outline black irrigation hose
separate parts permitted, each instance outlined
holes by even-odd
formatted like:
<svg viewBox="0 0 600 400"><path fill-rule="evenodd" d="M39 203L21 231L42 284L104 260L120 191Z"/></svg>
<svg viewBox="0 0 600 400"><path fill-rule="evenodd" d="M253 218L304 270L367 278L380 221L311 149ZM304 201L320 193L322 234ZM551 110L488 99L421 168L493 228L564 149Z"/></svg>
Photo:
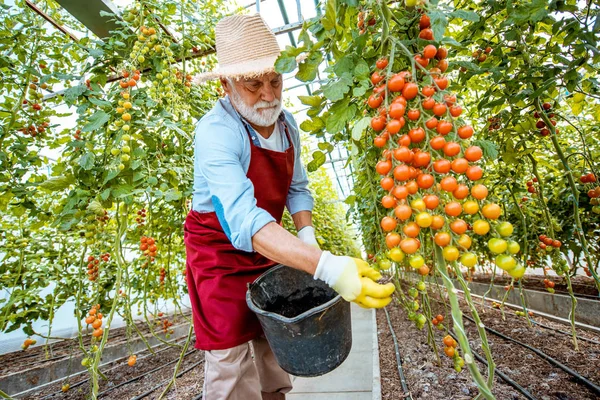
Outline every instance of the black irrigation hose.
<svg viewBox="0 0 600 400"><path fill-rule="evenodd" d="M76 383L70 385L70 389L80 386L89 381L90 378L86 378ZM51 393L47 395L39 400L46 400L51 398L57 395L63 394L62 390L57 392ZM158 354L171 348L167 343L164 347L154 352L154 355ZM117 363L125 359L127 357L122 357L109 362L112 364ZM106 373L112 370L121 366L122 365L115 365L102 373ZM174 344L180 342L186 339L184 336L181 340L173 340ZM149 350L147 348L142 351L145 352ZM144 356L145 358L149 356ZM66 379L70 377L64 378Z"/></svg>
<svg viewBox="0 0 600 400"><path fill-rule="evenodd" d="M550 363L566 372L582 383L591 390L591 391L600 396L600 387L595 384L575 371L551 357L546 354L538 349L518 341L503 334L491 328L484 326L487 331L504 339L510 341L528 349L544 359ZM465 315L463 317L475 324L475 321L469 317Z"/></svg>
<svg viewBox="0 0 600 400"><path fill-rule="evenodd" d="M146 392L135 397L130 400L140 400L146 397L163 386L169 382L172 378L168 378L152 388ZM178 373L175 378L178 378L195 368L204 362L204 360L202 360L195 363L186 369Z"/></svg>
<svg viewBox="0 0 600 400"><path fill-rule="evenodd" d="M405 395L408 395L408 398L412 399L412 396L410 394L403 371L402 367L402 363L400 355L398 341L391 322L388 311L387 312L387 307L384 307L384 310L393 340L395 348L395 352L397 363L399 376L400 378L402 389Z"/></svg>
<svg viewBox="0 0 600 400"><path fill-rule="evenodd" d="M546 329L552 330L559 333L570 336L573 334L571 332L563 331L558 329L538 322L532 319L532 323L536 324L537 325ZM595 340L580 336L577 336L577 340L580 340L592 343L600 346L600 342Z"/></svg>
<svg viewBox="0 0 600 400"><path fill-rule="evenodd" d="M531 393L524 388L505 374L496 368L495 373L503 380L522 394L529 400L538 400ZM474 351L472 351L473 356L480 362L484 364L487 368L488 365L487 360ZM453 338L453 339L457 341L456 337L452 332L448 332Z"/></svg>
<svg viewBox="0 0 600 400"><path fill-rule="evenodd" d="M193 400L202 400L203 396L203 392L201 392L201 393L192 399Z"/></svg>
<svg viewBox="0 0 600 400"><path fill-rule="evenodd" d="M150 374L162 369L163 368L179 361L179 358L176 359L144 373L128 380L117 385L113 386L102 392L98 393L97 398L99 398L105 395L113 390L126 385L137 381L145 377ZM197 351L193 349L184 354L183 358L187 357L187 356L195 351Z"/></svg>

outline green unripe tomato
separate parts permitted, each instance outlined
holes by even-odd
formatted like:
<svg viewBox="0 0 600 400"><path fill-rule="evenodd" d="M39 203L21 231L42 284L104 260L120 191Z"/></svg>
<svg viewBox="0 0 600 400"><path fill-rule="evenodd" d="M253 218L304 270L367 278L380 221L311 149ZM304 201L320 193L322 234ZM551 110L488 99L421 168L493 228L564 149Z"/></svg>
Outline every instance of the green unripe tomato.
<svg viewBox="0 0 600 400"><path fill-rule="evenodd" d="M511 241L509 242L508 243L508 252L511 254L515 254L519 253L520 249L520 244L515 241Z"/></svg>
<svg viewBox="0 0 600 400"><path fill-rule="evenodd" d="M385 270L386 270L390 269L392 265L389 259L382 259L378 262L380 269Z"/></svg>
<svg viewBox="0 0 600 400"><path fill-rule="evenodd" d="M123 164L119 164L118 169L122 171L123 170L125 169L125 165Z"/></svg>
<svg viewBox="0 0 600 400"><path fill-rule="evenodd" d="M522 264L519 264L511 270L509 271L508 272L510 276L517 280L523 277L525 273L526 269Z"/></svg>
<svg viewBox="0 0 600 400"><path fill-rule="evenodd" d="M417 298L418 296L418 291L414 288L410 288L408 292L409 296L413 298Z"/></svg>
<svg viewBox="0 0 600 400"><path fill-rule="evenodd" d="M118 155L121 152L119 151L121 150L115 148L111 149L111 154L114 156Z"/></svg>
<svg viewBox="0 0 600 400"><path fill-rule="evenodd" d="M420 255L416 254L417 255L412 255L409 259L409 263L413 268L417 269L424 265L426 263L425 262L424 258Z"/></svg>
<svg viewBox="0 0 600 400"><path fill-rule="evenodd" d="M128 162L130 160L130 156L127 154L122 154L121 156L121 160L124 162Z"/></svg>
<svg viewBox="0 0 600 400"><path fill-rule="evenodd" d="M488 241L488 247L491 252L497 254L504 253L507 249L508 245L506 241L503 239L495 238L493 238Z"/></svg>
<svg viewBox="0 0 600 400"><path fill-rule="evenodd" d="M141 63L145 62L145 57L141 55L137 57L138 62Z"/></svg>
<svg viewBox="0 0 600 400"><path fill-rule="evenodd" d="M91 363L89 358L86 357L82 359L81 364L82 366L87 367L91 364L89 363Z"/></svg>
<svg viewBox="0 0 600 400"><path fill-rule="evenodd" d="M506 271L510 271L514 268L515 268L517 263L515 259L512 256L504 254L500 254L495 258L495 262L498 267Z"/></svg>
<svg viewBox="0 0 600 400"><path fill-rule="evenodd" d="M461 264L465 266L470 268L475 266L477 263L477 255L473 253L469 252L467 252L462 255L460 259Z"/></svg>
<svg viewBox="0 0 600 400"><path fill-rule="evenodd" d="M126 145L122 147L122 152L127 154L130 153L131 149L129 146Z"/></svg>
<svg viewBox="0 0 600 400"><path fill-rule="evenodd" d="M131 139L130 135L126 134L124 134L121 139L126 142L127 142Z"/></svg>
<svg viewBox="0 0 600 400"><path fill-rule="evenodd" d="M513 233L514 229L513 225L509 222L505 221L506 222L501 222L496 228L497 231L501 236L506 237L510 236Z"/></svg>
<svg viewBox="0 0 600 400"><path fill-rule="evenodd" d="M421 291L422 292L426 291L426 285L424 281L419 281L417 285L417 290Z"/></svg>

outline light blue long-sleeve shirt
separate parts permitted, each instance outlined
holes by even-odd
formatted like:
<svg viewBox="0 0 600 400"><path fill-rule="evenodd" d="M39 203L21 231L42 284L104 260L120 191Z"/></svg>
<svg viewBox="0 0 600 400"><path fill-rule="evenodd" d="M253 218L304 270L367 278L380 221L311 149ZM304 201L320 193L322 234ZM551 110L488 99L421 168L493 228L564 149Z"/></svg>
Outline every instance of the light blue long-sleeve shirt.
<svg viewBox="0 0 600 400"><path fill-rule="evenodd" d="M257 138L252 142L260 147L256 132L239 116L227 97L218 101L214 108L201 118L196 127L195 136L194 179L192 209L198 212L215 212L225 233L235 248L249 252L254 251L252 244L252 236L266 224L275 220L267 211L257 206L253 184L247 177L251 155L250 139L246 129L247 125L252 136ZM297 125L291 113L284 110L277 122L280 126L280 132L286 132L282 124L286 123L294 148L295 160L292 180L285 205L292 215L298 212L313 209L313 199L308 188L307 174L301 162L301 151L300 138ZM290 146L285 136L284 147Z"/></svg>

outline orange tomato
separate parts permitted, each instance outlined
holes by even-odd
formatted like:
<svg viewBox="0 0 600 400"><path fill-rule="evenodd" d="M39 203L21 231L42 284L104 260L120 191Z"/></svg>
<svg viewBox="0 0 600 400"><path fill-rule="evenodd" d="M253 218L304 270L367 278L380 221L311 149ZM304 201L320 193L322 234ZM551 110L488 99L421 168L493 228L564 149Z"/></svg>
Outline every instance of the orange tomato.
<svg viewBox="0 0 600 400"><path fill-rule="evenodd" d="M453 157L459 154L461 150L461 145L455 142L449 142L447 143L446 143L443 149L444 154L449 157Z"/></svg>
<svg viewBox="0 0 600 400"><path fill-rule="evenodd" d="M483 154L482 150L480 147L476 146L470 146L470 147L466 149L464 155L467 160L473 162L480 160Z"/></svg>
<svg viewBox="0 0 600 400"><path fill-rule="evenodd" d="M445 114L447 110L447 106L445 104L441 103L438 103L434 105L433 109L433 113L437 116L441 116Z"/></svg>
<svg viewBox="0 0 600 400"><path fill-rule="evenodd" d="M434 136L430 141L430 147L435 150L441 150L444 146L446 143L446 141L444 137L442 136Z"/></svg>
<svg viewBox="0 0 600 400"><path fill-rule="evenodd" d="M501 210L500 206L494 203L493 203L483 206L482 211L483 216L489 219L493 219L494 220L498 218L501 214Z"/></svg>
<svg viewBox="0 0 600 400"><path fill-rule="evenodd" d="M409 254L413 254L417 252L420 246L418 241L416 239L412 238L406 238L401 241L400 246L401 249L404 253Z"/></svg>
<svg viewBox="0 0 600 400"><path fill-rule="evenodd" d="M404 116L406 108L404 104L398 103L392 103L389 109L389 113L390 117L397 119Z"/></svg>
<svg viewBox="0 0 600 400"><path fill-rule="evenodd" d="M464 184L459 184L458 186L452 193L455 198L459 200L465 199L469 194L469 187Z"/></svg>
<svg viewBox="0 0 600 400"><path fill-rule="evenodd" d="M422 101L421 106L422 104L423 109L428 110L432 110L435 105L436 104L434 99L431 97L429 97Z"/></svg>
<svg viewBox="0 0 600 400"><path fill-rule="evenodd" d="M376 166L376 171L381 175L385 175L389 173L392 167L392 165L391 161L387 160L383 161L379 161Z"/></svg>
<svg viewBox="0 0 600 400"><path fill-rule="evenodd" d="M421 127L410 129L408 134L410 138L412 143L419 143L425 139L425 132L423 128Z"/></svg>
<svg viewBox="0 0 600 400"><path fill-rule="evenodd" d="M431 155L427 152L420 152L414 155L413 164L416 167L424 167L428 166L431 160Z"/></svg>
<svg viewBox="0 0 600 400"><path fill-rule="evenodd" d="M440 120L437 125L436 130L440 135L446 135L452 131L453 126L451 122L444 120Z"/></svg>
<svg viewBox="0 0 600 400"><path fill-rule="evenodd" d="M434 241L438 246L443 247L447 246L450 242L451 240L451 236L449 233L445 232L437 232L434 237Z"/></svg>
<svg viewBox="0 0 600 400"><path fill-rule="evenodd" d="M399 200L404 199L409 195L408 191L406 187L402 185L398 186L397 186L393 189L392 193L395 198Z"/></svg>
<svg viewBox="0 0 600 400"><path fill-rule="evenodd" d="M417 109L412 109L408 111L407 115L410 120L414 121L418 119L420 115L420 111Z"/></svg>
<svg viewBox="0 0 600 400"><path fill-rule="evenodd" d="M459 137L462 139L468 139L473 136L473 132L474 132L473 128L470 126L466 125L458 128L457 132Z"/></svg>
<svg viewBox="0 0 600 400"><path fill-rule="evenodd" d="M412 214L412 210L411 207L406 204L400 204L395 208L394 213L397 218L402 221L405 221L410 218Z"/></svg>
<svg viewBox="0 0 600 400"><path fill-rule="evenodd" d="M395 219L388 216L382 217L381 226L384 231L389 232L395 229L397 225L397 221Z"/></svg>
<svg viewBox="0 0 600 400"><path fill-rule="evenodd" d="M424 96L428 98L434 95L435 93L435 88L432 86L424 86L421 91L421 92Z"/></svg>
<svg viewBox="0 0 600 400"><path fill-rule="evenodd" d="M458 184L457 180L453 177L451 176L447 176L442 179L440 183L441 187L441 189L448 192L452 192L457 189L458 185Z"/></svg>
<svg viewBox="0 0 600 400"><path fill-rule="evenodd" d="M435 57L437 53L437 48L433 45L432 44L425 46L425 48L423 50L423 57L427 59L431 59Z"/></svg>
<svg viewBox="0 0 600 400"><path fill-rule="evenodd" d="M458 158L454 160L453 159L451 166L452 170L457 174L461 174L466 172L469 166L469 164L467 160L463 158Z"/></svg>
<svg viewBox="0 0 600 400"><path fill-rule="evenodd" d="M468 227L466 222L465 221L461 219L457 219L450 224L450 229L455 233L459 235L461 235L465 233L466 232Z"/></svg>
<svg viewBox="0 0 600 400"><path fill-rule="evenodd" d="M410 82L405 84L402 90L402 96L408 100L411 100L415 98L418 94L418 85L412 82Z"/></svg>
<svg viewBox="0 0 600 400"><path fill-rule="evenodd" d="M414 181L410 181L405 184L408 191L408 193L412 195L417 193L418 191L418 184Z"/></svg>
<svg viewBox="0 0 600 400"><path fill-rule="evenodd" d="M394 180L390 177L386 177L381 179L380 184L383 189L387 191L389 191L393 188L394 184Z"/></svg>
<svg viewBox="0 0 600 400"><path fill-rule="evenodd" d="M405 81L403 77L399 74L395 74L389 79L388 84L388 90L392 92L398 92L402 91L405 85Z"/></svg>
<svg viewBox="0 0 600 400"><path fill-rule="evenodd" d="M445 224L445 220L442 216L436 215L434 215L433 218L432 225L431 223L431 228L435 230L441 229Z"/></svg>
<svg viewBox="0 0 600 400"><path fill-rule="evenodd" d="M408 166L406 165L399 165L394 168L394 172L393 172L395 180L398 181L402 181L400 182L406 181L411 178L410 177L410 170Z"/></svg>
<svg viewBox="0 0 600 400"><path fill-rule="evenodd" d="M407 236L411 238L415 238L419 235L420 231L420 228L417 223L413 222L408 222L410 223L405 224L403 228L403 233Z"/></svg>
<svg viewBox="0 0 600 400"><path fill-rule="evenodd" d="M399 234L394 232L391 232L386 235L386 245L388 248L392 248L397 246L400 244L401 238Z"/></svg>
<svg viewBox="0 0 600 400"><path fill-rule="evenodd" d="M437 118L433 117L429 119L428 119L425 124L428 129L433 129L437 126L438 122Z"/></svg>
<svg viewBox="0 0 600 400"><path fill-rule="evenodd" d="M417 182L418 186L422 189L428 189L433 186L434 182L434 179L432 175L428 174L422 174L417 177Z"/></svg>
<svg viewBox="0 0 600 400"><path fill-rule="evenodd" d="M483 174L483 170L478 166L471 166L466 170L466 175L469 180L474 181L482 178Z"/></svg>
<svg viewBox="0 0 600 400"><path fill-rule="evenodd" d="M432 210L438 207L439 203L440 202L438 197L437 196L432 194L429 194L425 196L424 195L423 200L427 208L428 209Z"/></svg>
<svg viewBox="0 0 600 400"><path fill-rule="evenodd" d="M396 203L396 199L394 197L387 195L382 198L382 204L384 208L391 208L395 207Z"/></svg>
<svg viewBox="0 0 600 400"><path fill-rule="evenodd" d="M478 184L473 186L471 190L471 194L475 199L482 200L486 198L488 194L488 190L485 185L480 184Z"/></svg>
<svg viewBox="0 0 600 400"><path fill-rule="evenodd" d="M446 174L449 172L451 168L451 164L449 160L443 159L437 159L433 164L434 171L440 174Z"/></svg>
<svg viewBox="0 0 600 400"><path fill-rule="evenodd" d="M455 217L459 216L462 212L462 208L461 204L455 201L454 201L447 203L444 208L445 212L448 216Z"/></svg>

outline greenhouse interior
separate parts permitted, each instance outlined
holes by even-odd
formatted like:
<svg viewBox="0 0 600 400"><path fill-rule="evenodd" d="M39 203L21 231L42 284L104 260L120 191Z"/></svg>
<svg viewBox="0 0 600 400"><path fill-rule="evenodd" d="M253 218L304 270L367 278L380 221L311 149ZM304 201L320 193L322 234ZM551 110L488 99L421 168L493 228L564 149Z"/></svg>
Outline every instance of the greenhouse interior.
<svg viewBox="0 0 600 400"><path fill-rule="evenodd" d="M0 0L0 399L373 400L412 399L498 399L575 400L600 398L600 151L600 3L589 0Z"/></svg>

